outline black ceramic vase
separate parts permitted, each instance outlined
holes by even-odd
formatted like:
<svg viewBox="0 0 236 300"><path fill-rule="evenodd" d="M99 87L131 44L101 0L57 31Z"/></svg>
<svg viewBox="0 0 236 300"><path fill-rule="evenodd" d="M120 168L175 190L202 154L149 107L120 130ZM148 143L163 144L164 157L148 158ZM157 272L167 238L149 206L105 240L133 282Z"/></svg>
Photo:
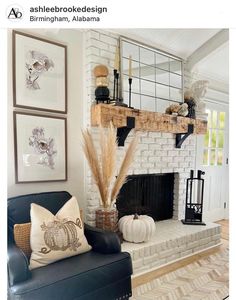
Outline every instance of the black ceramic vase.
<svg viewBox="0 0 236 300"><path fill-rule="evenodd" d="M187 117L195 119L196 118L195 109L196 104L195 103L193 99L189 100L186 101L185 99L185 103L187 103L188 107L188 113Z"/></svg>
<svg viewBox="0 0 236 300"><path fill-rule="evenodd" d="M97 103L100 102L108 102L110 101L109 94L109 89L107 87L101 86L103 87L99 86L101 87L97 87L95 91L95 94Z"/></svg>

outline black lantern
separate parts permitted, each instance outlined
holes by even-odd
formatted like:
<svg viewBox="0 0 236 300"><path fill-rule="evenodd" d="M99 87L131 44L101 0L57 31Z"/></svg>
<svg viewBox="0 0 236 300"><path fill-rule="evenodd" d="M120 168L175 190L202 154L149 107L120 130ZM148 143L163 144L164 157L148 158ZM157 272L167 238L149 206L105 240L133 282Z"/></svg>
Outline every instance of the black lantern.
<svg viewBox="0 0 236 300"><path fill-rule="evenodd" d="M192 225L207 225L203 222L202 221L203 205L204 183L204 179L200 177L206 173L200 170L197 171L197 177L194 177L194 170L190 170L190 178L187 179L186 192L185 216L185 219L181 221L183 224ZM192 188L195 187L195 189Z"/></svg>

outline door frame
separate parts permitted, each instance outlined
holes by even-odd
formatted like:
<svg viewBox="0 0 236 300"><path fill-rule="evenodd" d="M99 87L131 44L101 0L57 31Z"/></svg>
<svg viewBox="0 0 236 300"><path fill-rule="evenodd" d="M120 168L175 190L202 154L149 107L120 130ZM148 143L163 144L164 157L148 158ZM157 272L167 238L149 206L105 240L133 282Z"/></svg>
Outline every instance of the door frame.
<svg viewBox="0 0 236 300"><path fill-rule="evenodd" d="M226 181L226 190L225 192L226 196L224 200L225 205L224 209L220 212L215 211L215 215L207 212L205 212L206 219L209 221L215 221L218 219L229 219L229 169L228 165L229 149L229 105L226 103L222 103L209 101L205 101L206 105L206 109L221 111L226 111L225 122L224 147L223 148L223 163L222 167L225 169L221 171L226 173L223 176ZM203 162L204 137L204 135L196 136L196 151L195 166L195 170L201 169L205 170L208 166L204 166L202 162ZM221 168L221 166L209 166L211 168Z"/></svg>

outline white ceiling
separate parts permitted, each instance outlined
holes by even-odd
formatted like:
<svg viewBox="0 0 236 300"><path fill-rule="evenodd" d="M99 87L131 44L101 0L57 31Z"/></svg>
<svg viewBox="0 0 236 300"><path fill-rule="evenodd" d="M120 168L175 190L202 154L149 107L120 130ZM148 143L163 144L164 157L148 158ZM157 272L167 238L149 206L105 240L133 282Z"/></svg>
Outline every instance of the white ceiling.
<svg viewBox="0 0 236 300"><path fill-rule="evenodd" d="M182 58L186 60L194 53L198 52L198 50L202 45L206 45L209 40L221 31L221 29L206 29L194 28L192 29L113 29L112 31L125 36L158 48L165 51ZM214 51L210 50L208 54L206 50L206 56L196 63L193 70L199 78L204 78L209 80L215 87L227 92L229 83L229 42L225 42L220 47L216 47Z"/></svg>
<svg viewBox="0 0 236 300"><path fill-rule="evenodd" d="M126 36L148 44L148 45L156 47L180 57L185 59L193 53L197 49L206 42L218 32L222 29L113 29L113 31Z"/></svg>
<svg viewBox="0 0 236 300"><path fill-rule="evenodd" d="M224 44L198 63L196 64L195 69L194 67L196 73L198 73L207 78L207 77L212 79L226 83L230 82L229 81L229 42L225 43Z"/></svg>

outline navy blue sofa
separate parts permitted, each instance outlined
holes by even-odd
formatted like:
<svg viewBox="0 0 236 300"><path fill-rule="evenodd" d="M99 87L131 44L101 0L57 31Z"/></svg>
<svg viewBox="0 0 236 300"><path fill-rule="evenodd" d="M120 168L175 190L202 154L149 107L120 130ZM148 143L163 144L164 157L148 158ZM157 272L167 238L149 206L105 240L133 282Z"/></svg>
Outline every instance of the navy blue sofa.
<svg viewBox="0 0 236 300"><path fill-rule="evenodd" d="M8 299L31 300L94 300L109 300L128 299L131 295L131 285L132 263L129 253L121 252L121 247L119 238L115 233L101 230L85 224L85 234L89 243L92 247L92 251L55 262L55 263L30 271L28 268L28 260L24 253L15 245L13 235L14 224L17 224L30 222L30 203L36 203L48 209L54 214L72 197L68 192L63 191L61 192L50 192L26 195L10 198L8 200Z"/></svg>

